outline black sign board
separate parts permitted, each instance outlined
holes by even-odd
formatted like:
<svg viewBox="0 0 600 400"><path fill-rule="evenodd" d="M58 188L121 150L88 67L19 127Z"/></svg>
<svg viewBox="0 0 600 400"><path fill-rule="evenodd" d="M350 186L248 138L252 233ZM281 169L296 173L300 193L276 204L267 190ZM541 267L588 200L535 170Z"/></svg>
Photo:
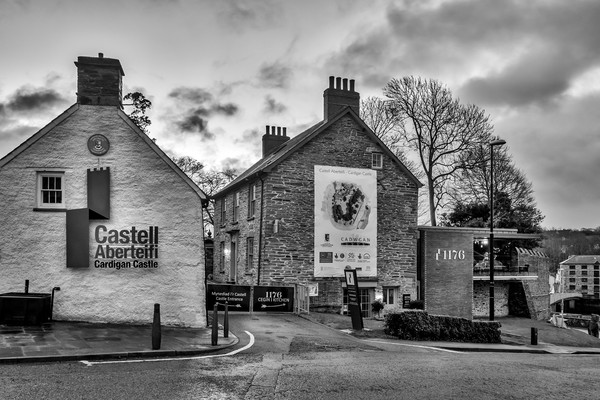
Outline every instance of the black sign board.
<svg viewBox="0 0 600 400"><path fill-rule="evenodd" d="M409 308L411 300L411 295L409 294L403 294L402 299L402 308L407 309Z"/></svg>
<svg viewBox="0 0 600 400"><path fill-rule="evenodd" d="M346 269L344 271L347 289L348 301L348 306L352 321L352 325L354 330L362 330L363 328L362 314L360 304L360 300L358 284L357 273L355 269Z"/></svg>
<svg viewBox="0 0 600 400"><path fill-rule="evenodd" d="M207 309L211 311L217 302L221 305L227 302L230 311L250 311L250 286L226 285L208 285L207 302Z"/></svg>
<svg viewBox="0 0 600 400"><path fill-rule="evenodd" d="M293 312L294 296L294 288L290 287L254 286L254 294L253 311L266 311L289 312Z"/></svg>

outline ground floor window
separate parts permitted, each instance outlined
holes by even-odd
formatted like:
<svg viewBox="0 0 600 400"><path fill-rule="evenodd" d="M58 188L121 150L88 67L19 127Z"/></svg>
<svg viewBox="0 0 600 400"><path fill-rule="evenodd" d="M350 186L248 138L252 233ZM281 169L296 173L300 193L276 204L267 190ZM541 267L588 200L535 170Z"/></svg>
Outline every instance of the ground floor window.
<svg viewBox="0 0 600 400"><path fill-rule="evenodd" d="M374 299L374 290L369 288L359 288L359 295L361 311L363 317L368 318L372 317L371 304ZM348 301L347 288L343 288L343 314L349 314Z"/></svg>
<svg viewBox="0 0 600 400"><path fill-rule="evenodd" d="M395 288L385 288L384 286L383 291L383 302L389 305L391 305L395 304Z"/></svg>

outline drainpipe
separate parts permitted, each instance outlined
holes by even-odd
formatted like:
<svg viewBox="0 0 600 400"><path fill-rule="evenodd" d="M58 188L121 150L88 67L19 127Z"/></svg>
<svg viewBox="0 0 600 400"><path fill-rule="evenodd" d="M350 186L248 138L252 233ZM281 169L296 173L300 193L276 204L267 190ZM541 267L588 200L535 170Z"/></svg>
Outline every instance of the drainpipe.
<svg viewBox="0 0 600 400"><path fill-rule="evenodd" d="M260 285L261 267L262 257L262 253L263 225L263 221L264 199L264 181L260 173L258 176L261 182L261 194L260 211L259 234L259 240L258 247L259 251L258 258L257 277L257 281L256 285L258 286Z"/></svg>

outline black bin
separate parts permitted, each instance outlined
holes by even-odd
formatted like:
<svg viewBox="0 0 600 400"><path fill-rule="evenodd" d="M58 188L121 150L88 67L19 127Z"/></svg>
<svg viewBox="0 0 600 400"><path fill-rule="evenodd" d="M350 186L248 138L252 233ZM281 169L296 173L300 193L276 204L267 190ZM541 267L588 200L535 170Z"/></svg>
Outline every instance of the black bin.
<svg viewBox="0 0 600 400"><path fill-rule="evenodd" d="M0 294L0 324L13 325L39 325L50 320L51 308L51 294L47 293L18 293L12 292Z"/></svg>

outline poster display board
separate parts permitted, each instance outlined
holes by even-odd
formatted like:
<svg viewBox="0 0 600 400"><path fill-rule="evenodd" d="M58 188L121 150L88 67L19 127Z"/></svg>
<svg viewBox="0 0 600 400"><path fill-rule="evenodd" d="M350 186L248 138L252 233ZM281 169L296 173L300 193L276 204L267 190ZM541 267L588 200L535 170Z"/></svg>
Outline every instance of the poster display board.
<svg viewBox="0 0 600 400"><path fill-rule="evenodd" d="M254 298L253 311L266 311L289 312L293 312L294 296L294 288L290 287L254 286Z"/></svg>
<svg viewBox="0 0 600 400"><path fill-rule="evenodd" d="M314 170L314 256L315 262L314 277L343 277L345 268L355 269L359 277L377 277L377 171L370 169L362 169L315 165Z"/></svg>

